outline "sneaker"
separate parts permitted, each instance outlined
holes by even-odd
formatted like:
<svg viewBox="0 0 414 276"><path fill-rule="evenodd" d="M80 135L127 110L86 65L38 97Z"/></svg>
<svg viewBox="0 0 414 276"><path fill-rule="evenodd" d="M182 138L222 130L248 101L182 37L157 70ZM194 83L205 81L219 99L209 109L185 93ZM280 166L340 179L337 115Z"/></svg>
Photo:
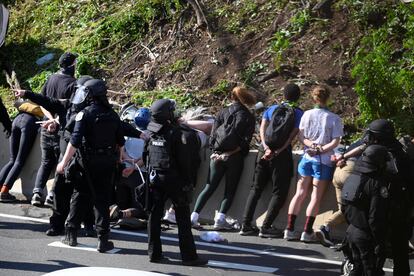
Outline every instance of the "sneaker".
<svg viewBox="0 0 414 276"><path fill-rule="evenodd" d="M259 234L259 237L266 238L282 238L284 234L284 233L282 230L270 227L271 228L268 228L262 227Z"/></svg>
<svg viewBox="0 0 414 276"><path fill-rule="evenodd" d="M175 213L169 212L169 210L166 210L165 215L163 218L164 221L174 224L176 224L176 220Z"/></svg>
<svg viewBox="0 0 414 276"><path fill-rule="evenodd" d="M8 192L6 193L0 193L0 202L12 202L16 201L16 197L11 194Z"/></svg>
<svg viewBox="0 0 414 276"><path fill-rule="evenodd" d="M50 208L53 208L54 204L54 196L50 194L46 197L45 203L44 201L44 205Z"/></svg>
<svg viewBox="0 0 414 276"><path fill-rule="evenodd" d="M203 228L199 222L197 222L191 221L191 227L196 230L203 230Z"/></svg>
<svg viewBox="0 0 414 276"><path fill-rule="evenodd" d="M224 230L232 230L233 228L233 226L224 219L218 219L220 220L216 220L213 227L213 230L217 231Z"/></svg>
<svg viewBox="0 0 414 276"><path fill-rule="evenodd" d="M315 235L316 237L322 245L326 247L330 247L334 245L334 244L331 239L329 232L326 228L325 226L321 226L320 229L315 232Z"/></svg>
<svg viewBox="0 0 414 276"><path fill-rule="evenodd" d="M121 216L121 212L120 208L116 205L115 204L111 206L110 205L110 210L109 212L110 216L110 220L113 221L119 220Z"/></svg>
<svg viewBox="0 0 414 276"><path fill-rule="evenodd" d="M291 231L287 229L284 230L284 234L283 238L288 241L292 241L300 239L299 238L295 233L294 231Z"/></svg>
<svg viewBox="0 0 414 276"><path fill-rule="evenodd" d="M254 236L258 234L259 233L259 229L257 227L249 225L245 225L243 224L239 233L242 236L250 236L250 235Z"/></svg>
<svg viewBox="0 0 414 276"><path fill-rule="evenodd" d="M41 195L38 193L34 193L31 200L31 205L38 207L42 206L43 204Z"/></svg>
<svg viewBox="0 0 414 276"><path fill-rule="evenodd" d="M188 266L205 266L208 262L209 261L201 258L196 258L198 259L185 261L183 259L182 263L183 265Z"/></svg>
<svg viewBox="0 0 414 276"><path fill-rule="evenodd" d="M300 239L300 241L307 243L310 243L316 241L316 240L314 232L310 233L304 232L302 232Z"/></svg>

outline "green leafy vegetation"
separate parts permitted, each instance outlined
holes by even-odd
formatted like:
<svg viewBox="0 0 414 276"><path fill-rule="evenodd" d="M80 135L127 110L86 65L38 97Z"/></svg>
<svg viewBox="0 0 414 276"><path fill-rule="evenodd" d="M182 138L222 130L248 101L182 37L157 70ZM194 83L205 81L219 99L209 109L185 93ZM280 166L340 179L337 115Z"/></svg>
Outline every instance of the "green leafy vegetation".
<svg viewBox="0 0 414 276"><path fill-rule="evenodd" d="M231 83L227 80L220 80L215 86L210 89L209 89L208 93L211 94L218 96L224 96L230 91L231 87Z"/></svg>
<svg viewBox="0 0 414 276"><path fill-rule="evenodd" d="M178 11L183 8L179 0L142 0L138 1L128 0L88 1L32 0L12 2L9 6L11 12L10 25L5 48L3 49L9 58L8 62L13 66L22 85L35 91L40 89L49 73L57 70L57 59L64 51L72 51L79 54L77 70L79 75L87 74L98 76L104 71L110 71L110 66L116 61L127 55L130 47L148 33L156 20L162 19L173 22ZM36 65L35 61L48 53L54 53L56 57L51 61L41 66ZM0 89L7 89L4 79L0 79Z"/></svg>
<svg viewBox="0 0 414 276"><path fill-rule="evenodd" d="M407 133L414 134L414 74L413 70L414 66L413 38L414 32L414 18L412 15L413 9L413 5L391 5L386 12L386 19L381 26L374 26L367 30L366 36L361 41L361 45L353 59L353 64L352 75L357 81L355 90L359 97L359 107L361 114L360 123L364 125L373 120L379 118L391 118L396 124L397 128L400 133Z"/></svg>
<svg viewBox="0 0 414 276"><path fill-rule="evenodd" d="M132 101L139 106L149 107L154 100L166 98L173 99L177 101L177 105L179 109L183 109L192 106L196 104L197 100L192 93L188 92L176 87L166 87L168 88L158 90L146 91L134 91L132 94Z"/></svg>
<svg viewBox="0 0 414 276"><path fill-rule="evenodd" d="M250 64L242 73L242 79L245 85L252 85L252 84L258 73L259 73L267 68L267 65L258 61Z"/></svg>
<svg viewBox="0 0 414 276"><path fill-rule="evenodd" d="M310 22L311 17L308 10L302 9L295 14L291 17L289 21L289 25L285 28L279 30L275 33L270 41L269 46L269 50L273 55L273 62L275 70L278 71L283 62L284 53L288 49L291 44L290 40L291 40L293 36L302 32L303 32Z"/></svg>
<svg viewBox="0 0 414 276"><path fill-rule="evenodd" d="M192 60L190 59L178 59L173 63L161 68L161 71L164 73L170 72L171 73L185 72L189 70L191 68Z"/></svg>

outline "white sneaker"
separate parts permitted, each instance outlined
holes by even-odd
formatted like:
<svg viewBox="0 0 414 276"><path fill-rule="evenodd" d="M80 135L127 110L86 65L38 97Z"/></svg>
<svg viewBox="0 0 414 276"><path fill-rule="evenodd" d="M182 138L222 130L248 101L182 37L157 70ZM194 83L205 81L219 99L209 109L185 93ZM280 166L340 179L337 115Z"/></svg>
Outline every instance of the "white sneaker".
<svg viewBox="0 0 414 276"><path fill-rule="evenodd" d="M300 241L307 243L313 242L316 241L316 236L315 238L314 232L310 233L304 232L302 232L300 239Z"/></svg>
<svg viewBox="0 0 414 276"><path fill-rule="evenodd" d="M213 228L215 231L226 230L233 230L233 226L224 219L217 219L219 220L215 220L215 222Z"/></svg>
<svg viewBox="0 0 414 276"><path fill-rule="evenodd" d="M176 224L176 220L175 213L169 212L169 210L166 210L165 215L163 218L163 220L173 224Z"/></svg>
<svg viewBox="0 0 414 276"><path fill-rule="evenodd" d="M283 238L288 241L291 241L298 240L298 236L296 235L294 231L291 231L287 229L285 229L284 232L284 236Z"/></svg>

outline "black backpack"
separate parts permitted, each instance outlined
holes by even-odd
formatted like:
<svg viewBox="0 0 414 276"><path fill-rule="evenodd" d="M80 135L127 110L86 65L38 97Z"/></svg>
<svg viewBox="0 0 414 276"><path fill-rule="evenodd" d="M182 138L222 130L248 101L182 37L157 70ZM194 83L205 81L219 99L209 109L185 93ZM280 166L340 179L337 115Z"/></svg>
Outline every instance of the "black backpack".
<svg viewBox="0 0 414 276"><path fill-rule="evenodd" d="M294 127L295 119L295 115L294 108L286 104L282 104L275 109L272 115L271 119L267 128L264 135L266 145L271 149L275 150L283 146L289 137Z"/></svg>
<svg viewBox="0 0 414 276"><path fill-rule="evenodd" d="M185 182L191 186L195 186L197 178L197 172L199 168L201 161L200 154L201 142L196 130L184 125L180 125L177 130L179 133L181 141L178 145L178 153L177 160L179 171Z"/></svg>
<svg viewBox="0 0 414 276"><path fill-rule="evenodd" d="M222 124L215 129L213 135L212 134L211 139L210 145L212 146L213 150L222 152L229 151L236 149L241 143L242 139L237 131L235 126L236 120L235 114L243 110L234 110L234 106L230 106L229 111L229 115Z"/></svg>

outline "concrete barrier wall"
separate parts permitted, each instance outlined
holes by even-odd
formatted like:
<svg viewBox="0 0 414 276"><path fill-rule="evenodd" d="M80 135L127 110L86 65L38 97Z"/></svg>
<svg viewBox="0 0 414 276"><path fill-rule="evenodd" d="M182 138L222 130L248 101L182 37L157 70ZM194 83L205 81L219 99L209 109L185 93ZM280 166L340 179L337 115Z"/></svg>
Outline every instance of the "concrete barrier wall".
<svg viewBox="0 0 414 276"><path fill-rule="evenodd" d="M228 214L241 222L243 212L248 194L253 181L255 161L257 155L257 151L251 151L248 155L245 160L244 168L235 198L232 206ZM37 140L34 145L30 155L19 178L14 185L12 192L20 193L29 198L31 197L35 179L40 163L41 156L39 139L40 135L38 135ZM330 185L325 193L318 217L315 222L315 230L337 207L335 192L334 186ZM214 218L215 210L219 209L219 206L224 194L224 186L222 182L200 214L201 218L212 220ZM271 184L269 183L263 192L262 196L257 206L255 216L257 225L260 226L265 216L268 202L271 196ZM286 226L287 220L287 208L290 201L295 192L296 186L297 174L292 179L288 198L284 206L279 215L274 222L274 226L282 229ZM210 153L202 151L202 163L198 177L198 181L194 195L196 198L203 188L207 179ZM0 135L0 143L1 147L0 156L0 166L2 166L9 160L9 147L3 132ZM303 210L297 219L296 225L296 229L300 231L304 224L305 215L304 211L309 200L309 197L304 203ZM333 235L339 237L343 235L345 228L344 226L334 230ZM295 173L300 156L296 154L294 155L295 169ZM53 180L49 180L47 185L50 189Z"/></svg>

